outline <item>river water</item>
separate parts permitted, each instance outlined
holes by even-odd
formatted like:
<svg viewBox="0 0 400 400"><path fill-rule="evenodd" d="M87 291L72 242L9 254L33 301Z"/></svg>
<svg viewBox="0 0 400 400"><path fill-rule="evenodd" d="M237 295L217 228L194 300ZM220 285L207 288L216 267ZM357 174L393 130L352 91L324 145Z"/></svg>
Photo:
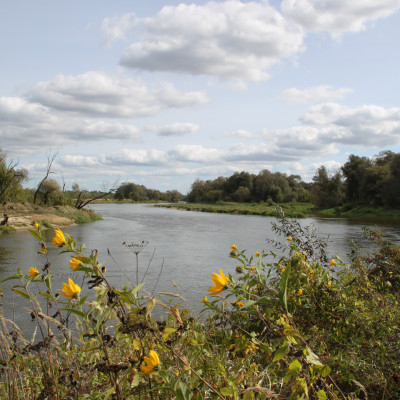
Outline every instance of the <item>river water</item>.
<svg viewBox="0 0 400 400"><path fill-rule="evenodd" d="M237 263L229 257L230 246L235 243L239 249L246 249L250 256L256 251L269 250L267 239L276 239L286 244L286 238L277 237L271 228L271 222L276 219L268 217L206 213L177 210L138 204L96 204L91 207L102 216L103 220L87 224L74 226L63 229L65 233L73 236L78 244L85 243L88 255L93 248L99 250L99 259L107 268L107 274L112 284L119 288L130 281L136 284L136 256L131 249L122 243L147 244L138 256L139 264L139 283L144 279L146 283L145 287L150 293L169 292L176 293L188 300L187 306L192 309L198 309L201 299L207 294L207 290L211 285L210 276L220 268L226 273L233 273ZM45 262L44 256L37 254L38 243L28 232L0 236L0 280L13 275L19 266L24 273L33 265L40 271ZM305 225L314 224L320 235L326 239L329 235L328 248L330 257L338 254L345 259L352 249L352 239L364 246L362 226L372 224L364 221L336 219L308 218L300 222ZM58 291L71 275L68 263L70 254L58 254L60 250L51 245L49 253L52 273L54 277L54 290ZM26 318L25 308L19 299L7 292L7 288L17 281L8 281L2 285L5 292L3 303L6 313L13 316L16 320ZM380 229L392 242L400 242L400 226L377 221ZM54 235L53 230L47 230L46 237L49 243ZM73 274L73 278L78 284L81 277Z"/></svg>

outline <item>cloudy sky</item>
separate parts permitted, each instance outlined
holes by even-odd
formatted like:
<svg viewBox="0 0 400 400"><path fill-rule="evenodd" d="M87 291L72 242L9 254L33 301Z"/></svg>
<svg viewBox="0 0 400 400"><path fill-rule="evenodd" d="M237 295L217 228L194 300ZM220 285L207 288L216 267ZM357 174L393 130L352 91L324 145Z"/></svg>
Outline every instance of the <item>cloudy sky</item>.
<svg viewBox="0 0 400 400"><path fill-rule="evenodd" d="M54 177L69 188L76 182L81 188L96 189L127 181L162 190L177 189L186 194L195 179L212 179L242 170L257 174L262 169L298 174L308 182L321 164L333 171L346 161L349 154L373 156L384 150L400 151L400 0L281 0L260 1L88 0L0 0L0 146L14 162L29 170L30 180L26 186L32 187L44 176L48 155L57 154L54 165Z"/></svg>

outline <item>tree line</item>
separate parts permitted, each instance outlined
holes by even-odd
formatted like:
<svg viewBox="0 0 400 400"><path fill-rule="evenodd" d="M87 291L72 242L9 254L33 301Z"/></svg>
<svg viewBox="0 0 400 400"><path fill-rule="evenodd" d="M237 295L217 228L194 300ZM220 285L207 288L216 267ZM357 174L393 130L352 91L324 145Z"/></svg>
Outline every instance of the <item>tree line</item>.
<svg viewBox="0 0 400 400"><path fill-rule="evenodd" d="M195 180L186 198L188 202L213 203L224 201L285 203L290 202L312 202L316 207L325 209L342 206L354 207L358 206L387 207L396 208L400 207L400 153L395 153L391 151L385 151L372 158L350 155L347 162L337 171L329 172L324 165L317 169L310 184L302 181L301 176L263 170L257 175L246 172L235 172L231 177L219 177L213 180Z"/></svg>

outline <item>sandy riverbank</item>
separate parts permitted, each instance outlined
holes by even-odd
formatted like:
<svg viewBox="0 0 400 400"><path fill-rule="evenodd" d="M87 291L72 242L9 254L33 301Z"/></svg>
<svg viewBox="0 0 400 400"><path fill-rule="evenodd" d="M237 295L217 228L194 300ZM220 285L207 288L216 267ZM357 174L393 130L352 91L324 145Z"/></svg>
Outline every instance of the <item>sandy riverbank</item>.
<svg viewBox="0 0 400 400"><path fill-rule="evenodd" d="M84 209L80 210L70 206L41 206L28 203L13 203L4 205L0 217L0 222L4 217L5 213L8 217L7 225L11 230L20 231L31 229L34 223L40 221L46 226L55 228L69 226L79 223L88 222L100 219L102 218L93 212L94 211Z"/></svg>

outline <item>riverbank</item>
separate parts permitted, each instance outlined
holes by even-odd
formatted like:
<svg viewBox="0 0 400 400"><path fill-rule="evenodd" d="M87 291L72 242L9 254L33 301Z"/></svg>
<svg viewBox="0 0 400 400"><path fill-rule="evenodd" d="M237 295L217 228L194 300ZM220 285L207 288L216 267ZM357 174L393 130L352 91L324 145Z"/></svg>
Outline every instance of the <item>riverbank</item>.
<svg viewBox="0 0 400 400"><path fill-rule="evenodd" d="M46 206L36 205L29 203L8 203L3 208L3 220L5 213L8 217L7 224L0 226L0 233L8 233L18 231L22 231L30 229L34 223L40 221L43 227L48 228L55 228L68 226L100 220L102 216L89 209L83 209L79 210L70 206Z"/></svg>
<svg viewBox="0 0 400 400"><path fill-rule="evenodd" d="M381 218L400 219L400 210L394 209L386 209L379 207L375 208L369 207L357 207L353 208L339 207L332 209L318 209L311 203L282 203L278 205L284 212L287 217L294 218L304 218L312 216L354 218ZM222 202L217 204L191 203L156 204L155 207L160 207L171 208L190 211L196 211L214 213L222 213L265 216L274 217L280 216L275 204L259 203L244 203Z"/></svg>

